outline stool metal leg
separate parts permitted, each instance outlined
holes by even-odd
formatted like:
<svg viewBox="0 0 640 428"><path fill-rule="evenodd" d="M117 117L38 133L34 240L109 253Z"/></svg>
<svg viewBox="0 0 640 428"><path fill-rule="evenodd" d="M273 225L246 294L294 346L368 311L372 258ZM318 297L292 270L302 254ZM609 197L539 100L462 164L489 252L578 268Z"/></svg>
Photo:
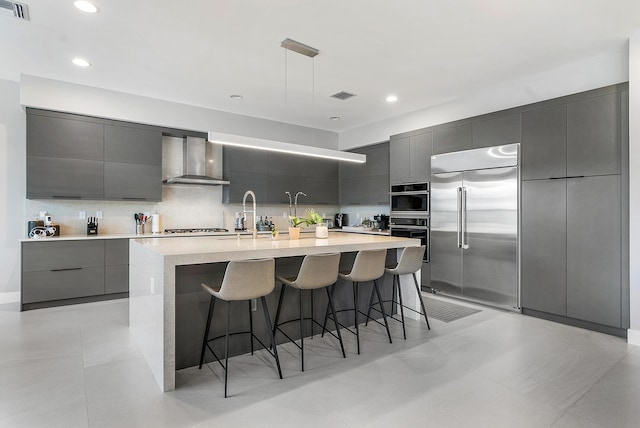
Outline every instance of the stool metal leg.
<svg viewBox="0 0 640 428"><path fill-rule="evenodd" d="M367 313L365 322L365 326L368 326L368 322L370 318L371 309L374 303L374 295L375 291L373 287L372 286L370 297Z"/></svg>
<svg viewBox="0 0 640 428"><path fill-rule="evenodd" d="M328 287L324 287L327 293L328 299L335 325L340 344L343 357L346 358L346 355L339 327L338 321L337 321L335 309L332 295L329 290Z"/></svg>
<svg viewBox="0 0 640 428"><path fill-rule="evenodd" d="M303 302L302 289L299 289L299 321L300 339L301 361L301 371L304 371L304 325L303 320L304 322L303 309Z"/></svg>
<svg viewBox="0 0 640 428"><path fill-rule="evenodd" d="M273 332L271 329L268 329L270 336L271 341L271 345L273 349L273 354L276 362L278 373L281 380L283 378L276 345ZM271 325L271 322L266 301L266 298L262 295L261 299L265 320L266 325Z"/></svg>
<svg viewBox="0 0 640 428"><path fill-rule="evenodd" d="M231 307L230 301L227 301L227 318L226 323L225 346L225 354L224 377L224 397L227 398L227 390L228 370L229 338L230 313L230 305Z"/></svg>
<svg viewBox="0 0 640 428"><path fill-rule="evenodd" d="M199 365L199 369L201 369L203 362L209 334L212 317L214 307L215 303L215 297L211 296L208 315L207 320L203 341L200 360Z"/></svg>
<svg viewBox="0 0 640 428"><path fill-rule="evenodd" d="M415 272L414 274L413 272L413 277L416 288L422 309L428 329L430 330L430 327L425 306L421 292L420 288L417 281Z"/></svg>
<svg viewBox="0 0 640 428"><path fill-rule="evenodd" d="M280 315L281 311L282 304L284 296L285 288L287 287L283 283L281 288L278 305L277 307L275 319L273 327L273 329L274 338L276 333Z"/></svg>
<svg viewBox="0 0 640 428"><path fill-rule="evenodd" d="M330 308L329 304L327 306L323 323L323 330L321 336L322 337L324 337L324 334L326 330L326 326L329 314ZM335 284L332 284L330 292L329 290L330 295L331 299L333 297L335 290ZM337 318L335 318L335 310L333 316L334 320L337 324Z"/></svg>
<svg viewBox="0 0 640 428"><path fill-rule="evenodd" d="M383 305L382 300L381 294L377 283L377 280L374 280L374 286L378 299L380 303L381 310L383 317L384 322L387 332L390 343L392 343L392 340L388 323L386 312Z"/></svg>
<svg viewBox="0 0 640 428"><path fill-rule="evenodd" d="M354 317L356 333L357 347L357 353L360 354L359 328L358 321L358 283L354 281L353 286L354 309Z"/></svg>
<svg viewBox="0 0 640 428"><path fill-rule="evenodd" d="M394 296L395 298L396 283L397 285L397 289L399 301L401 315L403 334L404 340L406 340L405 318L404 317L404 308L401 288L399 276L398 275L394 275L394 282L393 280L394 286Z"/></svg>
<svg viewBox="0 0 640 428"><path fill-rule="evenodd" d="M249 316L250 330L251 350L251 355L254 355L254 344L253 325L252 306L252 302L250 299L248 302Z"/></svg>

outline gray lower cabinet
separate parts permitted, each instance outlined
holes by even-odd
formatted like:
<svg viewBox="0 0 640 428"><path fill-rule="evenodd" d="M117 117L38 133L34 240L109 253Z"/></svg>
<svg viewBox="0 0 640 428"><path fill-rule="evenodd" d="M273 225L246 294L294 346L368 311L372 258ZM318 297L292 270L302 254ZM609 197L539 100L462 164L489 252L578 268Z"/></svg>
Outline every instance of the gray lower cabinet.
<svg viewBox="0 0 640 428"><path fill-rule="evenodd" d="M522 194L521 211L521 286L523 307L557 315L566 316L567 308L567 289L566 285L567 273L566 182L562 180L545 180L523 181L521 187Z"/></svg>
<svg viewBox="0 0 640 428"><path fill-rule="evenodd" d="M69 299L88 298L95 300L107 299L109 294L128 292L128 239L107 240L103 239L56 241L40 242L28 241L22 243L22 283L21 292L22 310L77 302Z"/></svg>
<svg viewBox="0 0 640 428"><path fill-rule="evenodd" d="M621 222L621 198L620 175L524 181L522 185L522 235L521 272L522 304L524 308L617 328L627 328L622 318L622 283Z"/></svg>
<svg viewBox="0 0 640 428"><path fill-rule="evenodd" d="M567 316L600 324L616 327L626 327L621 325L621 215L620 175L588 177L567 180Z"/></svg>

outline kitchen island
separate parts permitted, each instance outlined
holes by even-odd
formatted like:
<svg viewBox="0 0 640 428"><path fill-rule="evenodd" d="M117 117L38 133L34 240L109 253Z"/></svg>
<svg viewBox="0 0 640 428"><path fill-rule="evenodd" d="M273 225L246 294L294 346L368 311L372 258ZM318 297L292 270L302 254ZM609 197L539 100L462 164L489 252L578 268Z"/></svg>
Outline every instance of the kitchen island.
<svg viewBox="0 0 640 428"><path fill-rule="evenodd" d="M242 236L210 237L163 239L147 238L130 240L130 302L130 327L158 383L163 391L175 390L176 350L176 295L182 285L178 270L192 265L223 267L225 262L260 258L292 258L330 252L351 253L367 249L397 249L420 245L420 240L383 236L337 233L330 233L328 239L316 239L312 237L304 237L299 240L275 240L265 237L253 238ZM405 304L418 307L417 298L412 298L411 288L402 286L406 297Z"/></svg>

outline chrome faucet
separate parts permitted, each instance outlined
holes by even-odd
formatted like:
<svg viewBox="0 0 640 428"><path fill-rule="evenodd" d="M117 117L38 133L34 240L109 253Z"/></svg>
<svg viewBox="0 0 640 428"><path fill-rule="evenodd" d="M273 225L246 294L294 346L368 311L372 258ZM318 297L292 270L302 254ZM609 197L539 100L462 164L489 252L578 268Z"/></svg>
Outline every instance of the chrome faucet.
<svg viewBox="0 0 640 428"><path fill-rule="evenodd" d="M285 194L288 195L289 203L289 215L291 218L292 212L292 198L290 192L286 191Z"/></svg>
<svg viewBox="0 0 640 428"><path fill-rule="evenodd" d="M300 191L296 193L294 200L294 216L298 217L297 216L297 206L298 196L301 195L307 197L307 195L303 192Z"/></svg>
<svg viewBox="0 0 640 428"><path fill-rule="evenodd" d="M258 238L257 237L257 227L256 214L257 210L256 197L253 191L249 190L244 193L243 199L243 216L245 220L245 226L246 224L246 214L249 212L253 213L253 230L252 234L254 239ZM246 208L246 200L248 196L252 196L253 206L253 211L247 211Z"/></svg>

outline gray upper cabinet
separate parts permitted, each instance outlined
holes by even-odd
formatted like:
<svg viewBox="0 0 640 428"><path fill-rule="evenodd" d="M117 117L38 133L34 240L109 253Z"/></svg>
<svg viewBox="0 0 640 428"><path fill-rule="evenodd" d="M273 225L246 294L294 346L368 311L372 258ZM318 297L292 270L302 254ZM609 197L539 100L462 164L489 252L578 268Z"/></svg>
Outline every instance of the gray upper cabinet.
<svg viewBox="0 0 640 428"><path fill-rule="evenodd" d="M26 183L27 189L26 198L52 198L75 199L85 198L92 199L101 199L104 195L103 187L104 175L103 161L35 156L27 156L27 172Z"/></svg>
<svg viewBox="0 0 640 428"><path fill-rule="evenodd" d="M614 93L569 103L567 107L567 176L577 176L619 174L621 162L620 105L620 97L619 93Z"/></svg>
<svg viewBox="0 0 640 428"><path fill-rule="evenodd" d="M411 164L411 155L410 138L408 137L391 137L390 142L390 155L389 159L390 163L390 180L391 184L398 184L411 182L410 166Z"/></svg>
<svg viewBox="0 0 640 428"><path fill-rule="evenodd" d="M304 156L273 152L268 152L268 175L281 175L295 177L306 176L306 161Z"/></svg>
<svg viewBox="0 0 640 428"><path fill-rule="evenodd" d="M110 126L105 126L105 133L104 156L105 161L131 163L162 166L162 134L160 130L156 129L144 129L132 127L118 126Z"/></svg>
<svg viewBox="0 0 640 428"><path fill-rule="evenodd" d="M141 200L160 201L162 198L162 165L151 165L115 162L104 162L104 199L132 200Z"/></svg>
<svg viewBox="0 0 640 428"><path fill-rule="evenodd" d="M567 110L566 105L558 105L522 113L522 129L521 158L522 162L521 175L523 180L550 178L565 177L567 170Z"/></svg>
<svg viewBox="0 0 640 428"><path fill-rule="evenodd" d="M229 171L240 172L248 172L258 174L267 174L268 170L268 152L260 150L227 146L223 146L223 167L225 172Z"/></svg>
<svg viewBox="0 0 640 428"><path fill-rule="evenodd" d="M306 193L308 196L302 200L308 204L322 204L337 205L339 201L338 185L337 174L332 177L336 177L336 179L331 180L309 177L306 178Z"/></svg>
<svg viewBox="0 0 640 428"><path fill-rule="evenodd" d="M390 180L391 184L396 184L429 181L430 179L430 159L432 152L432 142L433 136L432 132L402 137L392 137L390 143Z"/></svg>
<svg viewBox="0 0 640 428"><path fill-rule="evenodd" d="M357 164L343 161L340 165L340 204L348 205L353 204L357 205L361 204L366 205L389 204L389 199L388 194L389 190L390 154L390 143L382 143L353 150L353 152L364 154L368 157L365 164Z"/></svg>
<svg viewBox="0 0 640 428"><path fill-rule="evenodd" d="M433 131L433 155L458 151L467 150L472 148L472 125L470 123Z"/></svg>
<svg viewBox="0 0 640 428"><path fill-rule="evenodd" d="M110 199L162 200L162 132L158 128L121 122L115 124L109 120L70 114L27 109L27 198Z"/></svg>
<svg viewBox="0 0 640 428"><path fill-rule="evenodd" d="M621 216L620 176L610 175L567 179L567 316L619 328L621 327Z"/></svg>
<svg viewBox="0 0 640 428"><path fill-rule="evenodd" d="M472 147L477 148L495 146L520 142L520 114L511 114L513 115L500 116L495 118L473 122L472 127Z"/></svg>
<svg viewBox="0 0 640 428"><path fill-rule="evenodd" d="M281 203L289 203L289 198L286 192L290 192L293 201L297 192L302 192L307 193L305 176L277 175L268 175L267 182L268 191L266 197L266 202ZM298 199L299 204L309 203L304 196L300 195Z"/></svg>
<svg viewBox="0 0 640 428"><path fill-rule="evenodd" d="M101 161L104 157L103 149L104 145L104 123L94 123L81 116L69 116L69 118L44 116L39 114L27 114L27 156L33 156L67 158Z"/></svg>
<svg viewBox="0 0 640 428"><path fill-rule="evenodd" d="M225 174L225 179L229 180L231 184L223 187L223 203L241 203L244 195L247 190L251 190L254 192L259 203L266 202L268 192L267 181L267 173L256 173L237 171L230 171Z"/></svg>
<svg viewBox="0 0 640 428"><path fill-rule="evenodd" d="M306 176L309 177L333 180L337 181L339 172L339 162L334 160L320 158L306 157Z"/></svg>
<svg viewBox="0 0 640 428"><path fill-rule="evenodd" d="M566 280L566 240L567 236L566 225L566 189L565 180L535 180L522 182L521 237L521 286L523 307L558 315L566 316L567 301Z"/></svg>

